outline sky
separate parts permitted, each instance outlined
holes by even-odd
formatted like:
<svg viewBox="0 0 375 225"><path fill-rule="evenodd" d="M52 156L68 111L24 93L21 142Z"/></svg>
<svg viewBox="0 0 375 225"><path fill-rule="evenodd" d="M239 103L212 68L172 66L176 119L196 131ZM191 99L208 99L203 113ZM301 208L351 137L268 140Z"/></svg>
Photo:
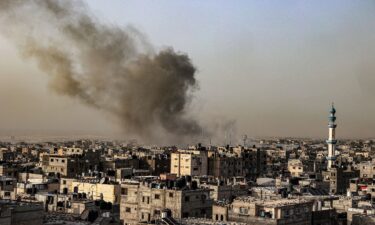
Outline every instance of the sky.
<svg viewBox="0 0 375 225"><path fill-rule="evenodd" d="M244 1L237 0L229 1L213 0L199 1L159 0L161 1L91 0L86 2L91 12L102 23L115 25L120 27L133 26L145 35L157 50L172 46L174 50L188 54L197 69L196 77L199 87L191 103L191 110L200 120L229 121L235 123L235 136L264 137L276 136L281 137L327 137L327 118L330 105L333 101L337 110L337 134L339 138L367 138L375 136L375 88L375 3L371 1L320 0L312 1L297 0L293 1ZM48 87L49 78L40 71L33 61L22 58L16 48L9 40L0 36L0 105L1 110L0 123L0 132L16 134L24 131L33 132L55 132L63 134L79 133L113 135L121 135L121 129L107 114L82 104L76 100L51 92Z"/></svg>

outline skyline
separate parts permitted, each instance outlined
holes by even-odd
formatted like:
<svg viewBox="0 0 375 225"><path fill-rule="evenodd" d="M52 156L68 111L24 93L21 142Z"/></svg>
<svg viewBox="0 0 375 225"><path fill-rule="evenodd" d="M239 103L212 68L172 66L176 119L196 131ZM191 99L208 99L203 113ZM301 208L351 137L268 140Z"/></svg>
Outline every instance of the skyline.
<svg viewBox="0 0 375 225"><path fill-rule="evenodd" d="M237 135L246 134L250 137L274 136L283 137L326 137L328 109L333 100L338 111L338 139L374 137L375 122L371 114L375 114L375 105L370 102L374 94L372 86L375 82L375 67L371 64L375 57L375 44L370 42L375 38L375 15L371 13L375 6L372 1L288 1L281 4L276 1L264 2L252 2L237 1L233 4L222 2L215 4L213 0L202 3L177 1L146 2L142 1L112 1L110 5L97 0L86 1L91 12L100 22L122 26L131 25L140 30L157 50L170 46L176 51L186 53L198 70L196 77L200 89L195 91L190 111L202 121L214 118L214 122L223 120L236 121ZM58 95L48 90L48 77L43 74L32 61L22 59L13 44L7 39L0 37L0 49L3 56L0 65L0 101L2 105L1 130L58 130L62 133L77 130L108 134L121 132L114 121L105 113L80 104L79 101ZM142 9L146 17L137 13Z"/></svg>

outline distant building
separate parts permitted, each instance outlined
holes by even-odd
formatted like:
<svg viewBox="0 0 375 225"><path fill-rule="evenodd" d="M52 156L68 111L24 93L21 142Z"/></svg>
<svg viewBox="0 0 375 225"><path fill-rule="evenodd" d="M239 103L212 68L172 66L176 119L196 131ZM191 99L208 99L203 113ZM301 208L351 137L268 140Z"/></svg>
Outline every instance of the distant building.
<svg viewBox="0 0 375 225"><path fill-rule="evenodd" d="M212 211L212 200L210 200L210 190L197 188L193 186L189 186L185 187L184 178L177 180L177 184L169 181L162 183L129 181L121 184L121 193L120 218L123 222L124 225L136 225L140 223L147 223L153 220L161 218L161 212L166 209L170 209L172 218L182 218L193 217L210 218Z"/></svg>
<svg viewBox="0 0 375 225"><path fill-rule="evenodd" d="M355 170L353 170L350 168L336 168L332 167L329 171L324 171L322 172L324 181L325 181L329 182L330 186L330 188L329 192L332 194L346 194L347 190L350 186L350 180L359 176L359 171Z"/></svg>
<svg viewBox="0 0 375 225"><path fill-rule="evenodd" d="M82 174L82 173L87 172L93 170L98 167L100 161L100 157L99 152L91 151L87 151L84 155L76 154L67 155L69 154L62 155L56 154L45 154L41 156L41 165L42 169L45 174L54 174L58 176L69 177L75 177Z"/></svg>
<svg viewBox="0 0 375 225"><path fill-rule="evenodd" d="M301 160L299 159L290 159L288 162L288 170L290 173L292 177L300 177L304 172L304 165L303 165Z"/></svg>
<svg viewBox="0 0 375 225"><path fill-rule="evenodd" d="M255 178L265 171L265 156L264 152L259 149L246 149L242 146L235 147L229 147L229 149L225 149L220 151L208 151L208 175L220 178L228 178L242 176L250 178Z"/></svg>
<svg viewBox="0 0 375 225"><path fill-rule="evenodd" d="M267 201L255 199L251 197L241 197L236 199L230 204L217 204L213 206L213 215L212 219L216 221L221 221L230 223L233 222L248 224L274 224L297 225L310 225L312 216L313 204L314 202L302 199L287 199L267 200Z"/></svg>
<svg viewBox="0 0 375 225"><path fill-rule="evenodd" d="M183 176L200 176L207 175L208 170L207 165L207 158L208 158L206 150L178 150L175 152L171 153L171 173L173 174L177 174L178 177Z"/></svg>
<svg viewBox="0 0 375 225"><path fill-rule="evenodd" d="M71 186L69 190L69 192L73 193L81 193L86 195L88 199L97 200L103 200L106 202L110 202L113 204L119 204L120 202L120 184L116 183L110 183L112 182L105 183L101 182L97 179L79 179L81 180L71 182Z"/></svg>
<svg viewBox="0 0 375 225"><path fill-rule="evenodd" d="M365 178L374 179L375 177L375 160L371 161L367 161L361 162L360 163L356 165L356 167L360 172L360 176L361 178Z"/></svg>

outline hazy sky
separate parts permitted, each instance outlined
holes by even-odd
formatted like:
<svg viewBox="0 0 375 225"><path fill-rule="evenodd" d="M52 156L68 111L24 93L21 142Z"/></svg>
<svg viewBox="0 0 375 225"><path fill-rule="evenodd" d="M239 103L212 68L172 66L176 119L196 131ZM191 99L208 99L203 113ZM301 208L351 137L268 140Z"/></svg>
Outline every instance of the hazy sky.
<svg viewBox="0 0 375 225"><path fill-rule="evenodd" d="M103 22L123 26L132 25L145 34L150 42L160 49L167 46L188 54L198 69L197 77L200 88L196 93L192 105L193 111L200 115L201 119L228 120L236 120L237 134L246 134L250 136L278 136L323 137L327 136L327 119L330 102L334 101L337 109L338 136L342 138L353 137L375 137L375 2L371 0L367 1L331 1L323 0L300 1L242 1L194 0L190 1L164 0L157 1L91 0L86 2L96 17ZM119 129L103 112L81 105L78 101L56 95L47 88L48 77L38 70L33 62L21 58L12 43L0 36L0 106L1 110L0 123L0 130L37 130L50 130L64 132L77 131L106 134L118 133Z"/></svg>

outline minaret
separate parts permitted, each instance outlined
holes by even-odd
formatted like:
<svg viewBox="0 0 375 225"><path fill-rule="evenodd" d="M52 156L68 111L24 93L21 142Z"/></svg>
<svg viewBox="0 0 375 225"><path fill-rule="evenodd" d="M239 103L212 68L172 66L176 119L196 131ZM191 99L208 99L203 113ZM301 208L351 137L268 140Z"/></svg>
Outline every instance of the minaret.
<svg viewBox="0 0 375 225"><path fill-rule="evenodd" d="M335 148L337 141L335 138L335 129L337 126L335 123L336 119L335 115L336 111L334 107L333 102L332 105L330 112L328 127L329 127L329 136L327 141L328 147L328 155L327 159L328 161L327 169L329 170L335 163L336 158L335 151L336 150Z"/></svg>

